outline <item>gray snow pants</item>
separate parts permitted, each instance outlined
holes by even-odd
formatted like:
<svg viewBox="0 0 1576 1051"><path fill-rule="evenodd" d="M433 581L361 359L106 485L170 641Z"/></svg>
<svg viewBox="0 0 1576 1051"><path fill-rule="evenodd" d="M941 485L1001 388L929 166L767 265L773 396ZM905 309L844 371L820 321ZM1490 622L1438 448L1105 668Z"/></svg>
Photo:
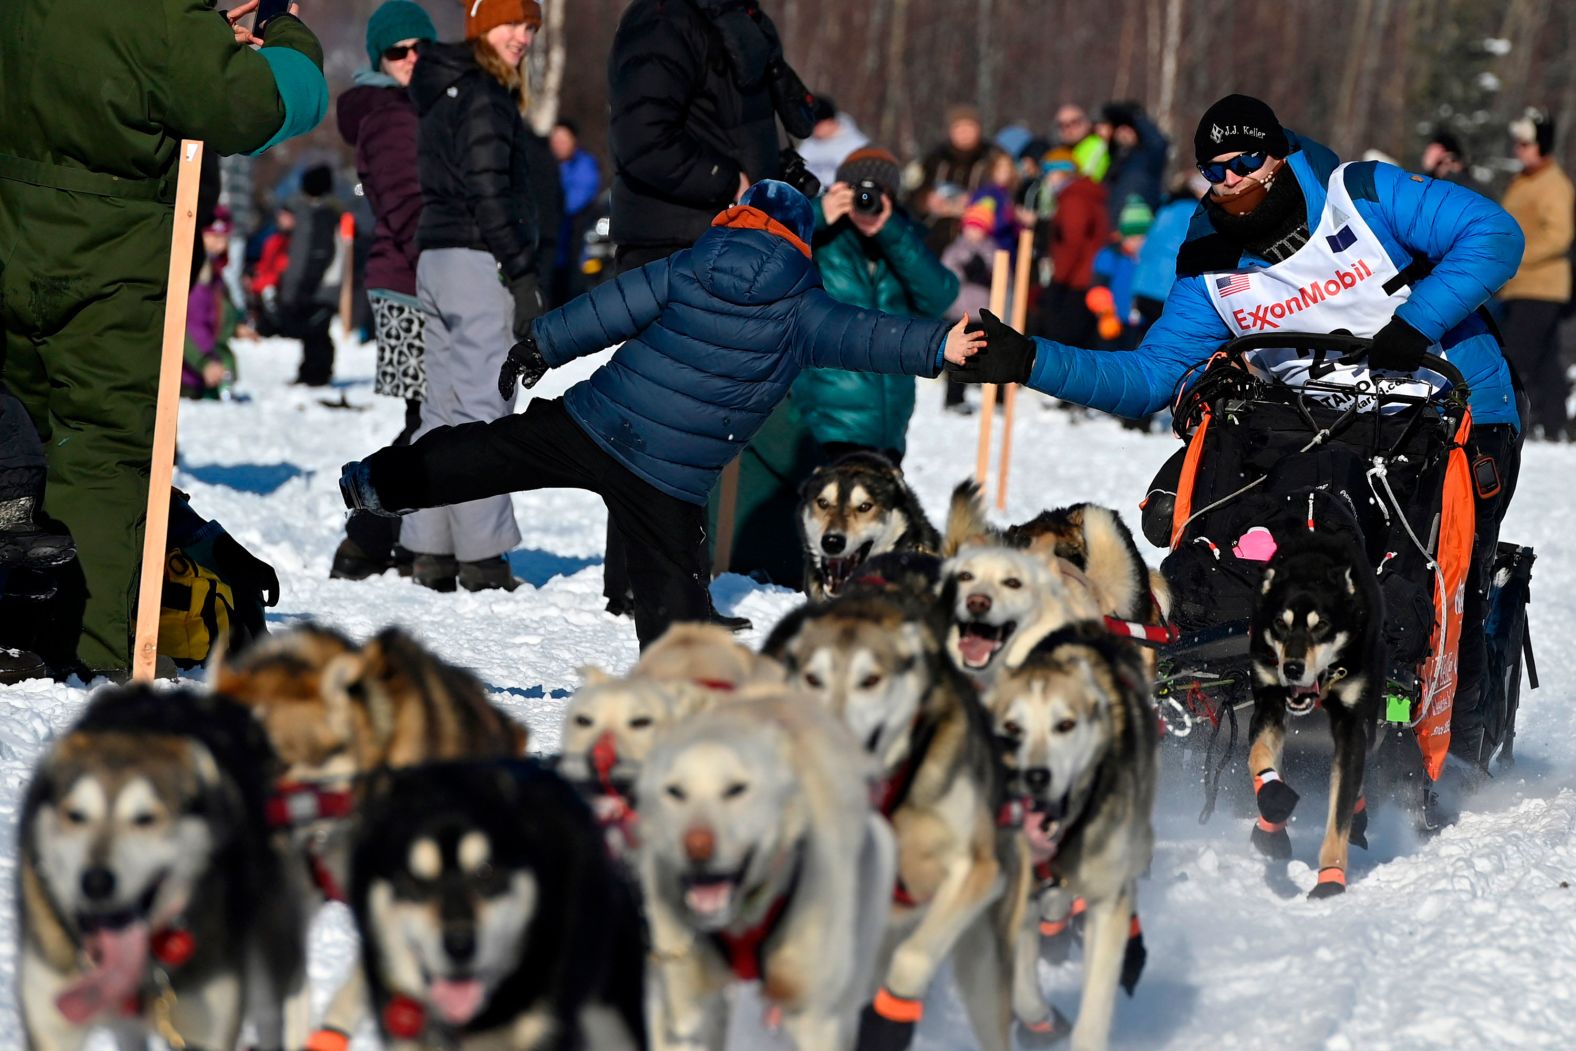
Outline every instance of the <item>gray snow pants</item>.
<svg viewBox="0 0 1576 1051"><path fill-rule="evenodd" d="M513 298L500 281L496 263L489 253L466 248L425 249L419 257L417 271L418 298L427 317L424 334L427 394L416 439L439 427L490 421L512 414L515 399L501 400L496 380L512 343ZM522 539L514 518L508 494L420 511L402 519L399 543L416 554L452 555L464 563L491 558L513 549Z"/></svg>

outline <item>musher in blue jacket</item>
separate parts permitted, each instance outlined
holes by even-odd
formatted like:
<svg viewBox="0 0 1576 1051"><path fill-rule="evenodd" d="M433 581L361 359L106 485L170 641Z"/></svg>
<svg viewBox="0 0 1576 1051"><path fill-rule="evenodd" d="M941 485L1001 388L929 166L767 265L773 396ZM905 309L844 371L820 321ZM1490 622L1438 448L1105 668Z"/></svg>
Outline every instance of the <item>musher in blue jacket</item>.
<svg viewBox="0 0 1576 1051"><path fill-rule="evenodd" d="M958 324L894 316L835 302L824 290L809 249L814 223L810 201L786 183L769 180L753 185L691 248L631 271L534 321L532 335L512 349L499 380L507 398L518 381L529 389L551 368L622 342L610 361L558 399L533 401L523 415L435 430L406 448L387 448L346 466L341 486L348 507L388 514L539 488L582 488L598 493L631 548L629 566L639 643L649 645L674 621L707 621L709 610L704 558L704 504L720 472L752 438L802 370L809 367L934 376L943 360L962 365L984 342Z"/></svg>
<svg viewBox="0 0 1576 1051"><path fill-rule="evenodd" d="M1203 116L1193 139L1199 170L1213 185L1200 204L1177 260L1177 282L1136 353L1111 354L1018 335L986 312L981 319L990 346L957 375L976 382L1020 382L1059 398L1127 417L1140 417L1170 404L1179 383L1231 338L1258 332L1343 330L1374 339L1368 362L1375 369L1412 373L1430 349L1458 367L1470 388L1475 452L1494 458L1503 484L1496 495L1478 502L1476 540L1468 585L1451 751L1477 762L1483 736L1479 702L1484 654L1482 631L1483 601L1500 522L1513 492L1520 456L1520 418L1511 373L1500 344L1477 310L1519 267L1524 241L1516 222L1497 204L1470 190L1377 162L1340 163L1330 149L1283 129L1267 103L1234 94L1218 101Z"/></svg>

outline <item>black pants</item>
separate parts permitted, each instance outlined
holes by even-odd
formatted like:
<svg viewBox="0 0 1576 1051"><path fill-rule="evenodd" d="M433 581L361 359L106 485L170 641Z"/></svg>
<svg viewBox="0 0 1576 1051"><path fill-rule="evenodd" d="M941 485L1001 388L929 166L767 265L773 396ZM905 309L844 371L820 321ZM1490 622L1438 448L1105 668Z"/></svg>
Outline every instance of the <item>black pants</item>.
<svg viewBox="0 0 1576 1051"><path fill-rule="evenodd" d="M702 555L705 545L704 508L664 494L628 470L593 441L569 415L561 399L534 400L524 412L496 420L437 429L407 447L383 449L368 458L373 483L385 507L423 508L453 504L512 492L551 488L574 488L594 492L603 499L611 522L627 545L627 573L633 593L636 630L642 648L656 640L671 624L681 621L705 621L709 615L708 570Z"/></svg>
<svg viewBox="0 0 1576 1051"><path fill-rule="evenodd" d="M1451 750L1464 759L1479 763L1489 749L1483 740L1484 714L1482 703L1487 656L1484 628L1487 594L1492 581L1492 570L1501 524L1516 489L1521 453L1522 435L1509 425L1487 425L1474 428L1468 454L1474 459L1483 454L1494 459L1500 479L1500 492L1490 497L1476 496L1476 521L1472 557L1466 581L1458 662L1457 688L1452 711Z"/></svg>
<svg viewBox="0 0 1576 1051"><path fill-rule="evenodd" d="M633 590L628 563L626 544L615 519L610 515L607 527L604 560L604 596L608 601L608 611L621 614L630 610L633 599ZM668 256L690 246L686 242L654 245L616 245L614 258L616 274L622 274ZM707 580L710 576L710 551L703 548L699 555Z"/></svg>
<svg viewBox="0 0 1576 1051"><path fill-rule="evenodd" d="M1546 439L1559 440L1566 436L1568 425L1566 408L1569 389L1558 339L1558 325L1564 303L1520 299L1506 301L1503 331L1506 353L1515 366L1531 399L1531 415L1523 419L1524 428L1540 427Z"/></svg>
<svg viewBox="0 0 1576 1051"><path fill-rule="evenodd" d="M0 381L0 502L29 497L41 499L46 472L46 462L43 448L26 409Z"/></svg>
<svg viewBox="0 0 1576 1051"><path fill-rule="evenodd" d="M335 351L329 329L336 312L327 306L309 304L287 311L284 330L287 336L301 340L303 347L303 354L295 382L310 386L327 386L332 379Z"/></svg>

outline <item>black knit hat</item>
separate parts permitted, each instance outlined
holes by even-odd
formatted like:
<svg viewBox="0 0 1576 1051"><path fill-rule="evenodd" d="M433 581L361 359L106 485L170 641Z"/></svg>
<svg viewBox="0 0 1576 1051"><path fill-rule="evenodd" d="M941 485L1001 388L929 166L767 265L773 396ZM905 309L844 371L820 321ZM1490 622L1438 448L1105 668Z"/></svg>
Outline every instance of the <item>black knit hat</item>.
<svg viewBox="0 0 1576 1051"><path fill-rule="evenodd" d="M1262 100L1239 94L1225 96L1209 107L1201 119L1194 137L1195 156L1198 163L1203 164L1222 154L1236 152L1256 152L1263 150L1275 157L1284 158L1290 149L1284 130L1270 107Z"/></svg>
<svg viewBox="0 0 1576 1051"><path fill-rule="evenodd" d="M300 184L302 193L309 197L325 197L332 193L333 187L333 172L327 165L317 165L306 170L301 174Z"/></svg>
<svg viewBox="0 0 1576 1051"><path fill-rule="evenodd" d="M896 198L901 185L901 167L896 157L886 150L874 147L865 147L851 153L839 166L836 172L836 180L852 186L866 179L877 184L889 197Z"/></svg>

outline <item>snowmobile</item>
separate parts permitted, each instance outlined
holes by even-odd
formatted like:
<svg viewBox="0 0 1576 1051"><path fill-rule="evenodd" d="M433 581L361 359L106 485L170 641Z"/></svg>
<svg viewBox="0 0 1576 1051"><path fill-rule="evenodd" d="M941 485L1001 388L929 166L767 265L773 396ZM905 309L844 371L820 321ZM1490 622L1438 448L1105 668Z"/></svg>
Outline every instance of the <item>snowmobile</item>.
<svg viewBox="0 0 1576 1051"><path fill-rule="evenodd" d="M1161 567L1174 598L1175 641L1161 647L1156 697L1169 739L1187 746L1204 741L1205 819L1225 769L1237 755L1239 714L1252 707L1248 625L1267 559L1287 530L1318 529L1348 536L1368 558L1383 594L1388 665L1378 738L1388 744L1416 740L1409 761L1423 776L1425 797L1440 775L1449 744L1464 596L1474 536L1474 487L1486 498L1500 482L1491 461L1474 460L1467 383L1451 362L1430 354L1415 374L1372 373L1364 363L1371 341L1344 334L1270 333L1237 338L1222 347L1191 386L1184 378L1174 409L1174 427L1187 444L1163 468L1144 503L1144 529L1151 542L1171 548ZM1499 542L1486 609L1488 654L1483 696L1487 737L1482 761L1511 762L1524 659L1531 687L1537 686L1526 613L1534 553L1529 547Z"/></svg>

